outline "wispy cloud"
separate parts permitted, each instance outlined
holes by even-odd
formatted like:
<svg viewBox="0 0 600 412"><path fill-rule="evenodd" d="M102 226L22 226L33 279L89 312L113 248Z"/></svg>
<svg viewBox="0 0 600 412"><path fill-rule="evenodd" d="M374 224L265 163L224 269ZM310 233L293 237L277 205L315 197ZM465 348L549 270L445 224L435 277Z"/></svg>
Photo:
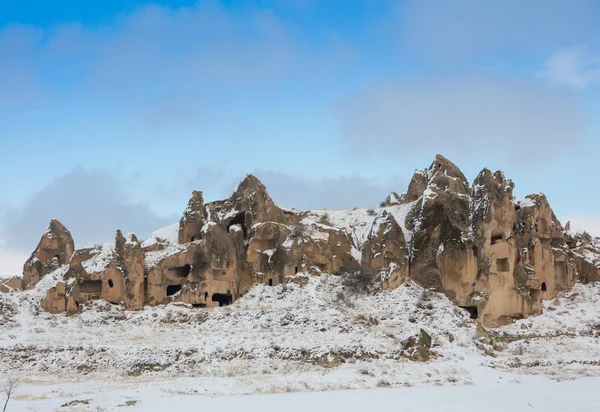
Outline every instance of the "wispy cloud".
<svg viewBox="0 0 600 412"><path fill-rule="evenodd" d="M218 105L250 92L266 92L270 86L278 85L290 79L313 81L352 57L352 51L333 34L316 45L307 42L307 32L268 9L247 7L240 10L224 8L213 2L201 2L195 7L173 9L156 5L145 5L108 24L98 27L86 27L77 23L65 24L46 30L20 25L10 25L0 30L0 78L4 87L0 103L7 107L14 107L16 103L31 102L43 91L49 94L48 100L91 102L119 107L135 116L141 114L153 125L162 125L213 112Z"/></svg>
<svg viewBox="0 0 600 412"><path fill-rule="evenodd" d="M390 30L398 36L403 45L417 54L442 60L458 60L484 54L494 60L494 55L500 54L514 57L526 55L531 58L554 49L557 44L591 40L600 33L600 5L593 0L550 1L544 0L492 0L488 1L472 0L457 0L453 1L439 0L404 0L398 2L395 15L390 23Z"/></svg>
<svg viewBox="0 0 600 412"><path fill-rule="evenodd" d="M336 108L341 137L361 152L368 151L396 156L409 156L431 150L476 155L482 154L502 156L511 161L522 165L541 163L549 157L564 153L565 147L564 142L569 141L569 149L574 150L582 136L585 126L585 120L579 110L576 96L568 91L547 88L535 81L521 78L464 76L451 78L423 79L407 78L372 84L360 92L341 101Z"/></svg>
<svg viewBox="0 0 600 412"><path fill-rule="evenodd" d="M87 246L100 242L111 241L117 229L135 233L141 237L148 235L151 231L171 223L177 218L176 216L165 218L154 213L147 205L131 200L123 183L113 173L98 171L88 171L80 167L71 172L57 178L34 195L28 203L21 208L15 209L7 209L0 218L0 238L2 242L0 248L17 252L32 252L50 220L54 218L58 219L71 231L77 247Z"/></svg>
<svg viewBox="0 0 600 412"><path fill-rule="evenodd" d="M564 83L571 86L582 89L600 81L600 51L594 50L586 46L578 46L560 50L544 63L544 68L537 74L541 77L560 83Z"/></svg>

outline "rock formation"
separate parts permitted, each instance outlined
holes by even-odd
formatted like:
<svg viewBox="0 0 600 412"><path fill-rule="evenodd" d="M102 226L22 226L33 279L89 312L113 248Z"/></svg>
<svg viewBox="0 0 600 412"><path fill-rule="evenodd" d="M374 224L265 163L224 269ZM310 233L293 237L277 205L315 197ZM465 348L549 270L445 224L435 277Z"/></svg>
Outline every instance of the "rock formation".
<svg viewBox="0 0 600 412"><path fill-rule="evenodd" d="M413 206L407 218L407 227L413 230L411 257L411 277L423 286L441 291L446 290L452 299L460 299L461 291L458 283L467 283L474 279L475 273L471 273L475 267L472 254L471 242L466 236L469 232L469 185L464 175L453 163L439 155L424 173L427 182L426 188Z"/></svg>
<svg viewBox="0 0 600 412"><path fill-rule="evenodd" d="M206 209L204 205L203 195L201 191L194 191L186 209L179 223L179 229L178 240L180 244L184 244L190 242L201 239L202 233L202 229L206 220Z"/></svg>
<svg viewBox="0 0 600 412"><path fill-rule="evenodd" d="M28 289L32 288L46 275L55 270L62 265L69 262L75 249L73 239L70 233L60 221L52 219L46 231L43 235L37 247L25 264L23 270L23 289Z"/></svg>
<svg viewBox="0 0 600 412"><path fill-rule="evenodd" d="M471 186L459 168L440 154L427 169L415 172L406 193L399 196L393 191L379 209L356 209L345 211L297 211L278 208L258 178L247 175L228 199L205 204L201 191L194 191L179 224L159 230L141 244L133 234L125 236L118 230L114 243L75 251L70 232L54 219L24 268L23 288L30 289L46 276L48 280L39 285L47 291L42 307L49 312L75 314L90 301L102 299L130 310L139 310L145 305L158 305L179 302L196 307L213 307L231 304L257 283L275 286L287 282L301 282L296 274L309 275L355 273L360 270L377 273L379 289L394 289L410 278L427 288L442 292L487 327L541 312L541 300L554 298L558 292L569 290L575 282L600 281L600 241L586 234L571 234L560 225L543 193L515 200L513 193L514 184L501 172L481 171Z"/></svg>
<svg viewBox="0 0 600 412"><path fill-rule="evenodd" d="M400 285L409 274L408 250L402 229L396 221L392 214L384 210L380 215L376 217L368 234L366 242L363 244L362 265L369 267L380 274L383 289L394 289Z"/></svg>

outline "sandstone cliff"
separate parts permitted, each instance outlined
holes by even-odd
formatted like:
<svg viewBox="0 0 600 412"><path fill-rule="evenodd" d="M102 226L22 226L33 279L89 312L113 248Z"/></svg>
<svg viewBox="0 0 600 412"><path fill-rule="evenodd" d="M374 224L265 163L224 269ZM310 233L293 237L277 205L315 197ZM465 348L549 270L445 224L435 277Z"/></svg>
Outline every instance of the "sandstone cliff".
<svg viewBox="0 0 600 412"><path fill-rule="evenodd" d="M442 292L485 325L495 325L542 312L541 300L554 298L558 292L568 290L577 282L600 281L600 242L586 234L571 234L561 226L544 195L537 193L518 200L513 195L514 184L499 171L483 170L471 185L458 167L438 154L429 167L415 172L406 193L399 195L393 191L379 209L357 209L338 211L299 211L283 209L276 205L263 184L255 176L247 175L228 199L205 204L202 192L194 191L179 223L158 231L141 243L133 234L125 236L118 230L114 243L76 250L70 233L60 222L53 220L24 268L22 288L32 288L45 276L51 279L42 286L48 290L41 307L53 313L77 313L91 300L101 299L129 310L139 310L145 305L158 305L178 302L196 307L211 307L231 304L256 284L274 285L298 280L297 276L317 276L322 273L353 274L367 271L376 274L374 284L380 290L398 288L408 277L427 288Z"/></svg>

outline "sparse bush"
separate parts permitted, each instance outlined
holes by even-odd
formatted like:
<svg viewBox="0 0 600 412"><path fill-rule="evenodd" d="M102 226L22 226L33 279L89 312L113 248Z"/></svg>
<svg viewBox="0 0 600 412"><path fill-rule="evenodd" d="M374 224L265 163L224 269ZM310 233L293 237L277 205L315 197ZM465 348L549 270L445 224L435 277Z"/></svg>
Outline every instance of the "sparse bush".
<svg viewBox="0 0 600 412"><path fill-rule="evenodd" d="M8 404L18 385L18 379L13 377L9 377L6 382L2 390L6 398L5 403L3 408L3 412L6 412Z"/></svg>
<svg viewBox="0 0 600 412"><path fill-rule="evenodd" d="M387 202L385 201L383 201L379 204L380 208L383 208L387 206Z"/></svg>
<svg viewBox="0 0 600 412"><path fill-rule="evenodd" d="M373 208L369 208L367 211L367 215L371 216L375 216L377 213Z"/></svg>
<svg viewBox="0 0 600 412"><path fill-rule="evenodd" d="M370 267L363 266L358 270L344 274L342 283L351 293L358 294L369 294L375 292L376 280L377 277L375 271L374 273Z"/></svg>

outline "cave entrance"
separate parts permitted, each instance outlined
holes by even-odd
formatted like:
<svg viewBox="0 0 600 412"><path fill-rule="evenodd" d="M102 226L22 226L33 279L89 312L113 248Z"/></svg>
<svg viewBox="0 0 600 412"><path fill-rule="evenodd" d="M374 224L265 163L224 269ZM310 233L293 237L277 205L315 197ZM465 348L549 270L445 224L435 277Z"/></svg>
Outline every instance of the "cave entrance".
<svg viewBox="0 0 600 412"><path fill-rule="evenodd" d="M273 279L269 279L268 281L268 285L271 286L273 286Z"/></svg>
<svg viewBox="0 0 600 412"><path fill-rule="evenodd" d="M461 306L459 307L465 310L469 313L471 319L478 319L478 308L475 306Z"/></svg>
<svg viewBox="0 0 600 412"><path fill-rule="evenodd" d="M546 292L547 290L547 286L545 282L542 282L541 286L541 290L542 292Z"/></svg>
<svg viewBox="0 0 600 412"><path fill-rule="evenodd" d="M206 304L200 303L196 303L192 304L192 307L195 308L205 308L206 306Z"/></svg>
<svg viewBox="0 0 600 412"><path fill-rule="evenodd" d="M229 232L229 229L234 225L240 225L242 229L244 238L248 237L247 236L246 219L245 212L240 212L230 221L227 227L227 231Z"/></svg>
<svg viewBox="0 0 600 412"><path fill-rule="evenodd" d="M497 233L493 233L491 237L491 244L493 245L500 242L504 240L504 238L503 233L499 233L495 232Z"/></svg>
<svg viewBox="0 0 600 412"><path fill-rule="evenodd" d="M83 280L81 281L80 282L80 289L82 293L89 294L101 294L102 292L102 281L100 280Z"/></svg>
<svg viewBox="0 0 600 412"><path fill-rule="evenodd" d="M172 296L176 294L181 291L182 287L180 284L176 284L178 285L171 285L167 286L166 291L166 295L168 296Z"/></svg>
<svg viewBox="0 0 600 412"><path fill-rule="evenodd" d="M298 275L298 266L295 266L294 270L296 275L297 273Z"/></svg>
<svg viewBox="0 0 600 412"><path fill-rule="evenodd" d="M496 264L497 272L509 272L510 270L509 258L504 258L502 259L498 259L496 260Z"/></svg>
<svg viewBox="0 0 600 412"><path fill-rule="evenodd" d="M53 257L53 260L55 260L56 264L61 265L61 258L59 254L58 254Z"/></svg>
<svg viewBox="0 0 600 412"><path fill-rule="evenodd" d="M218 302L220 307L221 306L226 306L231 304L232 302L232 296L230 292L228 291L229 292L225 294L221 293L214 293L212 296L212 301L214 302Z"/></svg>
<svg viewBox="0 0 600 412"><path fill-rule="evenodd" d="M191 265L187 264L186 265L179 267L177 267L169 268L168 271L175 276L180 278L184 278L188 276L190 274L191 270Z"/></svg>

